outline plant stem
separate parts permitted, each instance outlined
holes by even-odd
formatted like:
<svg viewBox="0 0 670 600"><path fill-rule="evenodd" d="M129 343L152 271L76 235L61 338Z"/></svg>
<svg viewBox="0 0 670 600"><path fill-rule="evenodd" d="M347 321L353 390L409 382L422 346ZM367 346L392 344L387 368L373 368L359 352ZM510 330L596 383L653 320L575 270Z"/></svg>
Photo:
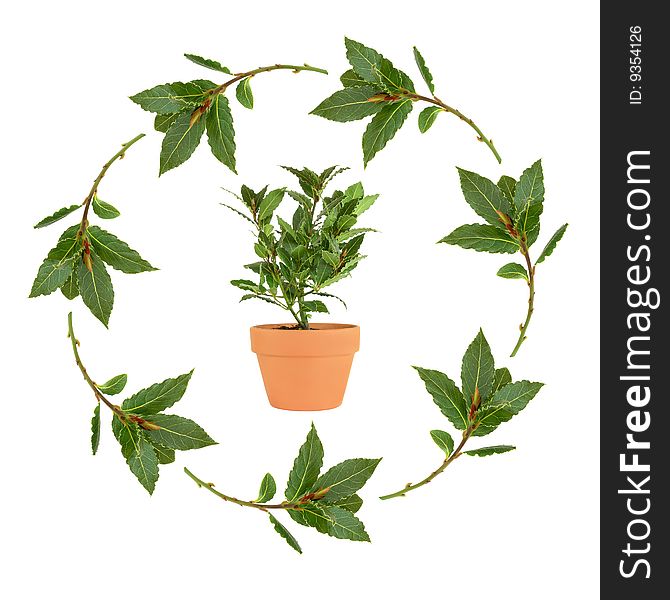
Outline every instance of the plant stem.
<svg viewBox="0 0 670 600"><path fill-rule="evenodd" d="M88 215L91 203L97 192L100 183L106 174L108 170L115 161L123 158L127 149L145 136L145 134L141 133L129 141L123 144L120 150L109 159L103 166L100 172L96 178L89 193L82 204L84 206L84 210L78 235L80 236L84 234L87 226Z"/></svg>
<svg viewBox="0 0 670 600"><path fill-rule="evenodd" d="M402 95L411 99L424 101L439 107L446 112L453 114L466 123L477 133L479 141L481 141L485 143L494 155L499 164L502 160L491 139L487 138L473 120L466 116L457 109L446 104L436 97L429 97L409 92Z"/></svg>
<svg viewBox="0 0 670 600"><path fill-rule="evenodd" d="M529 290L528 309L525 322L521 325L519 338L510 356L514 358L526 338L526 334L534 309L534 302L535 290L534 283L535 269L530 258L529 250L526 243L523 239L521 242L521 252L525 259L529 276L528 281Z"/></svg>
<svg viewBox="0 0 670 600"><path fill-rule="evenodd" d="M402 489L396 492L386 495L380 497L381 500L387 500L392 498L404 496L408 492L423 486L431 482L435 477L441 473L455 460L461 455L463 448L471 435L473 430L469 427L464 433L461 441L457 448L449 455L445 459L439 467L425 478L416 484L408 484Z"/></svg>
<svg viewBox="0 0 670 600"><path fill-rule="evenodd" d="M73 326L72 311L68 315L68 337L70 338L76 363L80 370L86 382L93 391L98 402L102 402L120 418L125 421L125 415L121 409L112 403L100 392L95 383L88 374L81 360L78 350L79 343L74 334Z"/></svg>
<svg viewBox="0 0 670 600"><path fill-rule="evenodd" d="M254 508L266 512L269 510L284 510L293 509L298 510L302 508L302 502L284 502L277 504L266 504L250 501L246 501L227 495L220 492L214 488L214 484L205 482L193 474L188 468L184 467L184 471L199 487L203 487L215 495L224 500L241 506Z"/></svg>
<svg viewBox="0 0 670 600"><path fill-rule="evenodd" d="M248 77L251 77L257 74L277 70L291 70L295 72L306 71L319 72L317 73L328 74L327 70L307 65L296 65L276 64L237 74L231 79L215 88L211 91L211 95L222 93L231 85L239 81Z"/></svg>

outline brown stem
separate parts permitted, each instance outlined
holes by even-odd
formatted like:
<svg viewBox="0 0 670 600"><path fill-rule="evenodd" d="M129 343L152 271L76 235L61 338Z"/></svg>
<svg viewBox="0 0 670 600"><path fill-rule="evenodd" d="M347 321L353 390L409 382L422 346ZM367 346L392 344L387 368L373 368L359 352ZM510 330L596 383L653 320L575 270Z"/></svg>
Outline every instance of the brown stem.
<svg viewBox="0 0 670 600"><path fill-rule="evenodd" d="M302 509L304 504L300 499L298 502L284 502L276 504L267 504L241 500L231 496L222 493L215 489L213 483L208 483L195 476L186 466L183 471L199 486L208 490L223 500L242 506L254 508L266 512L269 510L290 510L288 509L298 510Z"/></svg>
<svg viewBox="0 0 670 600"><path fill-rule="evenodd" d="M473 129L476 131L479 140L485 143L494 155L499 164L502 160L492 141L484 135L480 128L476 125L474 121L465 115L457 109L450 106L443 102L438 97L429 97L407 91L403 95L403 96L411 99L424 101L439 107L446 112L453 114L466 123Z"/></svg>
<svg viewBox="0 0 670 600"><path fill-rule="evenodd" d="M72 311L68 315L68 337L70 338L76 363L89 387L91 388L98 402L102 402L120 418L125 421L125 414L122 410L107 399L100 391L95 383L88 374L88 373L81 360L78 349L79 343L74 334L73 326Z"/></svg>
<svg viewBox="0 0 670 600"><path fill-rule="evenodd" d="M462 439L458 446L451 454L447 456L442 464L434 471L421 481L415 484L408 484L402 489L396 492L386 495L380 497L381 500L385 500L403 496L408 492L423 486L431 482L435 477L441 473L455 460L461 455L463 448L474 430L471 425L464 431Z"/></svg>
<svg viewBox="0 0 670 600"><path fill-rule="evenodd" d="M96 177L89 193L83 202L84 210L79 231L78 232L78 237L83 236L87 226L89 209L93 198L96 196L99 185L106 174L108 170L115 161L123 158L125 154L125 151L146 135L141 133L129 141L123 144L120 150L105 163L97 177Z"/></svg>
<svg viewBox="0 0 670 600"><path fill-rule="evenodd" d="M532 263L528 247L525 240L521 240L521 252L525 259L527 267L528 275L529 296L528 303L528 309L525 322L520 326L520 334L516 344L510 356L514 358L526 338L526 334L534 309L535 283L535 268Z"/></svg>
<svg viewBox="0 0 670 600"><path fill-rule="evenodd" d="M211 96L224 92L231 85L248 77L250 77L260 73L273 71L276 70L291 70L295 72L304 71L310 71L325 74L329 74L326 70L310 66L311 65L297 65L275 64L241 73L235 74L233 78L213 89L210 93Z"/></svg>

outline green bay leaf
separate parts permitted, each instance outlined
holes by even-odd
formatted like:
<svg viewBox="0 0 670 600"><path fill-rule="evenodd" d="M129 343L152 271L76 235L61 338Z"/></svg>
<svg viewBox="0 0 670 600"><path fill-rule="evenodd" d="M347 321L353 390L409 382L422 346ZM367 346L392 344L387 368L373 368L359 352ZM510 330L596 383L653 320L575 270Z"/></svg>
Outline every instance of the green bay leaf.
<svg viewBox="0 0 670 600"><path fill-rule="evenodd" d="M158 414L156 415L147 415L146 420L159 427L159 429L146 431L146 434L150 440L168 448L182 451L202 448L217 443L197 424L193 421L176 415Z"/></svg>
<svg viewBox="0 0 670 600"><path fill-rule="evenodd" d="M317 480L323 463L323 447L313 423L304 443L300 448L298 455L295 460L289 476L285 494L286 499L291 502L298 499L310 491Z"/></svg>
<svg viewBox="0 0 670 600"><path fill-rule="evenodd" d="M171 407L183 397L191 378L193 371L192 371L174 378L170 378L141 390L124 400L121 407L125 411L144 416L149 415L154 415Z"/></svg>
<svg viewBox="0 0 670 600"><path fill-rule="evenodd" d="M411 100L402 100L402 101L385 104L382 108L373 118L368 125L364 133L362 142L364 158L364 165L366 166L378 152L384 148L402 126L413 107Z"/></svg>
<svg viewBox="0 0 670 600"><path fill-rule="evenodd" d="M221 94L217 94L213 101L206 118L206 123L208 142L211 150L214 156L236 174L236 167L235 154L236 146L234 138L235 134L233 124L233 120L229 105L228 99Z"/></svg>
<svg viewBox="0 0 670 600"><path fill-rule="evenodd" d="M82 207L82 204L75 204L67 207L63 207L52 214L44 218L34 225L35 230L36 229L48 226L62 219L68 215Z"/></svg>
<svg viewBox="0 0 670 600"><path fill-rule="evenodd" d="M519 251L520 247L517 241L507 234L507 232L492 225L476 224L469 224L460 226L448 235L441 239L438 243L445 243L483 252L496 253L503 253L510 254Z"/></svg>
<svg viewBox="0 0 670 600"><path fill-rule="evenodd" d="M101 258L96 254L94 250L91 250L91 255L92 271L89 271L84 263L82 259L77 259L77 274L81 296L84 303L96 318L98 318L107 328L113 306L114 298L114 292L110 276Z"/></svg>
<svg viewBox="0 0 670 600"><path fill-rule="evenodd" d="M182 164L189 159L199 144L205 129L205 120L201 117L194 124L190 124L192 111L186 110L178 115L173 123L166 132L161 148L159 176L170 170Z"/></svg>
<svg viewBox="0 0 670 600"><path fill-rule="evenodd" d="M369 99L379 91L375 87L365 86L347 87L336 92L324 100L315 108L309 113L337 122L346 122L358 120L377 113L383 108L383 103L379 102L371 102Z"/></svg>

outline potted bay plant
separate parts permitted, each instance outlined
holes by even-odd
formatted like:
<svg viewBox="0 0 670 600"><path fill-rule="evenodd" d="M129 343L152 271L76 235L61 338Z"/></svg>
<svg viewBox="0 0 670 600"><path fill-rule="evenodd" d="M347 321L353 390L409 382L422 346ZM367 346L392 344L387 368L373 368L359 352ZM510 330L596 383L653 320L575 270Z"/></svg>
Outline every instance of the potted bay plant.
<svg viewBox="0 0 670 600"><path fill-rule="evenodd" d="M244 266L254 274L254 279L237 279L230 282L243 291L242 300L257 299L273 304L290 314L292 322L260 325L251 327L251 347L257 355L268 398L273 407L291 410L322 410L335 408L342 403L354 355L359 348L360 329L358 325L312 322L314 313L329 313L326 302L343 300L328 291L332 285L349 275L364 257L360 252L366 234L374 229L358 226L359 217L377 200L378 195L366 195L360 182L327 194L326 189L331 180L346 169L331 166L319 174L307 168L299 169L283 167L297 177L301 191L264 188L257 192L243 185L240 194L234 194L241 203L241 210L224 204L249 222L253 226L255 261ZM288 221L275 213L286 196L296 204L286 215Z"/></svg>

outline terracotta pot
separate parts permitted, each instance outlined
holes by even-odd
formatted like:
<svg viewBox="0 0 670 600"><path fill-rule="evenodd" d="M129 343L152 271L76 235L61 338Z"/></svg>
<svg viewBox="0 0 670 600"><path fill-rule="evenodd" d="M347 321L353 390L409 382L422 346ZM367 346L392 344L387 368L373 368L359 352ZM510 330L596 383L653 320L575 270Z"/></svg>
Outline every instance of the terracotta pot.
<svg viewBox="0 0 670 600"><path fill-rule="evenodd" d="M251 347L257 356L269 402L273 407L289 410L323 410L335 408L342 403L354 355L359 350L360 330L358 325L312 323L309 330L292 329L290 324L262 325L251 327Z"/></svg>

